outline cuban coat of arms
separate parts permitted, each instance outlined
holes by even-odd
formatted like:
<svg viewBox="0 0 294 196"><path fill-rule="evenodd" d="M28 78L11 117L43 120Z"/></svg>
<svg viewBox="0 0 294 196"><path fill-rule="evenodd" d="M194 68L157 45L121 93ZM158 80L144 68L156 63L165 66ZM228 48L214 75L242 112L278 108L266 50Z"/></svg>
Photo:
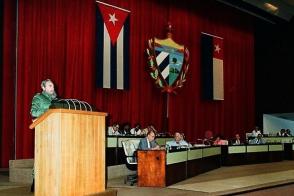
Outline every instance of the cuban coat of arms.
<svg viewBox="0 0 294 196"><path fill-rule="evenodd" d="M148 41L147 56L148 54L148 65L150 69L150 73L151 77L155 80L155 84L162 89L162 92L175 93L176 88L181 88L186 80L186 76L189 66L188 62L189 58L189 53L188 49L183 46L178 44L172 39L171 27L169 24L169 31L166 39L161 39L153 38Z"/></svg>

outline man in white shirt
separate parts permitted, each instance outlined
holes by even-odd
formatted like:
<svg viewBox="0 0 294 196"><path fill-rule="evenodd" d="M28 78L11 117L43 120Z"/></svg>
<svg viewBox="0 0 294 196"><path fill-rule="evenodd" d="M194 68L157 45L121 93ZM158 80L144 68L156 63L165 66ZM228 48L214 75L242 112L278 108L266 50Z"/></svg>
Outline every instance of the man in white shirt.
<svg viewBox="0 0 294 196"><path fill-rule="evenodd" d="M166 145L170 147L187 147L190 145L183 139L182 135L178 132L177 131L174 135L174 140L167 142Z"/></svg>
<svg viewBox="0 0 294 196"><path fill-rule="evenodd" d="M141 135L141 128L140 130L141 126L140 124L136 124L135 127L130 130L131 134L134 135Z"/></svg>
<svg viewBox="0 0 294 196"><path fill-rule="evenodd" d="M256 126L254 130L252 132L252 136L255 137L256 137L260 134L262 134L258 126Z"/></svg>
<svg viewBox="0 0 294 196"><path fill-rule="evenodd" d="M257 134L259 135L255 138L251 140L249 140L249 144L265 144L266 143L264 139L262 138L262 134Z"/></svg>
<svg viewBox="0 0 294 196"><path fill-rule="evenodd" d="M112 126L108 127L108 135L120 135L119 128L119 124L118 123L114 123Z"/></svg>

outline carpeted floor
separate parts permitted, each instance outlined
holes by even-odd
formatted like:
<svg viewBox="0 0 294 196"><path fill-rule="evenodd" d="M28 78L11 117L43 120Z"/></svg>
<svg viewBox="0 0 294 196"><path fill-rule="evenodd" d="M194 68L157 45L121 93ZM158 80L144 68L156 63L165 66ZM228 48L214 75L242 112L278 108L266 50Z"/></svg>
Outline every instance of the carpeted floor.
<svg viewBox="0 0 294 196"><path fill-rule="evenodd" d="M189 179L173 185L168 188L172 188L184 190L198 191L206 193L218 194L227 194L256 189L275 186L288 183L294 183L294 161L283 161L285 162L269 163L263 164L249 165L230 167L223 167Z"/></svg>
<svg viewBox="0 0 294 196"><path fill-rule="evenodd" d="M224 167L202 174L165 188L155 188L141 187L125 185L122 178L110 180L108 182L108 189L114 189L118 190L118 196L189 196L200 195L198 196L207 195L241 195L248 196L250 195L255 196L260 195L273 196L277 195L290 196L294 195L294 161L285 161L281 162L253 165L249 165L230 167ZM0 196L26 196L33 195L30 191L30 185L26 185L8 182L8 176L0 172Z"/></svg>

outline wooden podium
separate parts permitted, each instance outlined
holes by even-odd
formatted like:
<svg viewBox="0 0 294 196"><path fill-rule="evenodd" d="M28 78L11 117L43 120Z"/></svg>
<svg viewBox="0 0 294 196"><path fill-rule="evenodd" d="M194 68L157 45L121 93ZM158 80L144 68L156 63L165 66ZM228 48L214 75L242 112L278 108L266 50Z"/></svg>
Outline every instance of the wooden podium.
<svg viewBox="0 0 294 196"><path fill-rule="evenodd" d="M138 158L138 186L141 187L165 187L166 185L166 168L165 170L166 164L166 151L164 150L140 150L137 152Z"/></svg>
<svg viewBox="0 0 294 196"><path fill-rule="evenodd" d="M50 109L30 125L31 129L35 128L35 195L47 196L72 195L83 195L92 194L105 191L105 121L106 113L82 111L62 109Z"/></svg>

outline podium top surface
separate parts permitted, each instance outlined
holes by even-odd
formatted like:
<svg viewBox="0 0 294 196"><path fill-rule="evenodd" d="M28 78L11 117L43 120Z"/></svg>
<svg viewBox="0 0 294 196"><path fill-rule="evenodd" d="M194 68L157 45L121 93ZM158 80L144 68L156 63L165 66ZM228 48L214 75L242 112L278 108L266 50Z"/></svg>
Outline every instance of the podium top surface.
<svg viewBox="0 0 294 196"><path fill-rule="evenodd" d="M89 115L102 116L106 116L109 114L102 112L95 112L79 110L62 109L50 109L42 115L33 122L29 127L31 129L33 129L40 123L50 115L54 113L69 113L74 114Z"/></svg>

